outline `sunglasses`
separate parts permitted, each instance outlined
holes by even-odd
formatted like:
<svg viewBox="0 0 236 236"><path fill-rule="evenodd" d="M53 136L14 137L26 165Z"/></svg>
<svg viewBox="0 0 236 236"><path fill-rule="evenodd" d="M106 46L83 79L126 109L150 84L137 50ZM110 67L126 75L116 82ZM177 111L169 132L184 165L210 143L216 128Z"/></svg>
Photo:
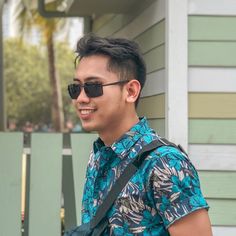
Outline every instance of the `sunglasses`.
<svg viewBox="0 0 236 236"><path fill-rule="evenodd" d="M71 98L72 99L77 99L81 92L83 88L86 94L89 98L93 98L98 97L103 95L103 87L106 86L123 84L129 82L128 80L120 80L122 81L117 81L112 83L104 84L96 82L87 82L82 85L80 84L72 84L68 85L68 91ZM74 80L76 80L75 78Z"/></svg>

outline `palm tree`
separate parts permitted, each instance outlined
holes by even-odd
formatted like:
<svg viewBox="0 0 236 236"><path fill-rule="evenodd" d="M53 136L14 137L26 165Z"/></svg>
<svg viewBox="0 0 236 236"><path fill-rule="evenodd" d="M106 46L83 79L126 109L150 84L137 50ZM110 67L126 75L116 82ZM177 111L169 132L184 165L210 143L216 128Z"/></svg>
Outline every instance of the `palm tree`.
<svg viewBox="0 0 236 236"><path fill-rule="evenodd" d="M62 99L61 89L60 82L56 68L55 63L55 51L54 46L55 42L54 40L57 30L65 28L65 26L68 26L68 20L64 20L67 18L50 18L50 19L42 17L38 12L36 8L32 6L32 0L18 0L15 10L18 27L22 35L28 35L31 31L34 26L38 29L47 48L47 52L49 69L48 73L49 73L50 84L52 93L52 108L51 112L52 118L52 123L55 130L60 132L63 131L64 125L64 117ZM47 4L47 9L55 10L61 4L62 0L57 0Z"/></svg>

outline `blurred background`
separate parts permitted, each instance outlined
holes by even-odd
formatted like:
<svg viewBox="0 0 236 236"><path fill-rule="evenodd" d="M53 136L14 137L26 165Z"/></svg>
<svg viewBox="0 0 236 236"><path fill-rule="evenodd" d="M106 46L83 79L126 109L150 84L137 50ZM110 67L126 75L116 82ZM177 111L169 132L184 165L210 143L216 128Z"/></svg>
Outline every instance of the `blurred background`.
<svg viewBox="0 0 236 236"><path fill-rule="evenodd" d="M49 132L55 131L60 132L77 132L81 131L81 127L71 104L71 100L68 96L67 91L67 85L73 79L74 67L73 61L75 56L74 52L76 43L83 33L83 18L45 18L40 15L36 6L36 1L13 0L9 0L5 2L3 10L3 33L4 63L5 93L6 118L7 130L11 131L38 132L36 131ZM63 1L48 1L48 8L54 8L63 7Z"/></svg>

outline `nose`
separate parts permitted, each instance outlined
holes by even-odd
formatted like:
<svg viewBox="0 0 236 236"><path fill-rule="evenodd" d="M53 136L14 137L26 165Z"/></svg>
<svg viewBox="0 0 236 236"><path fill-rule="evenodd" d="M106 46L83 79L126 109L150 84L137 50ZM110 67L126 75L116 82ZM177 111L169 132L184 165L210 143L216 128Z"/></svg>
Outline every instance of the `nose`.
<svg viewBox="0 0 236 236"><path fill-rule="evenodd" d="M77 103L89 103L90 101L90 99L85 92L84 88L82 88L80 93L76 100Z"/></svg>

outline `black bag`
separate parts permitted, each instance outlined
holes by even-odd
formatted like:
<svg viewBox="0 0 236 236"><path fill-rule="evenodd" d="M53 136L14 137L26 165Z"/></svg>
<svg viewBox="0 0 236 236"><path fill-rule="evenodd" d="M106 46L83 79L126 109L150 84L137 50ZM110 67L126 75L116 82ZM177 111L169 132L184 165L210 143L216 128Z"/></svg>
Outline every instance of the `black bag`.
<svg viewBox="0 0 236 236"><path fill-rule="evenodd" d="M109 223L106 214L113 204L122 190L131 178L136 172L138 170L148 154L152 151L162 146L172 146L177 148L186 155L187 155L183 149L180 145L176 146L176 145L163 138L160 138L143 147L141 151L135 159L132 162L128 164L123 173L117 180L106 197L103 202L99 207L93 219L88 223L78 226L71 230L66 232L63 236L101 236L106 228L107 228Z"/></svg>

